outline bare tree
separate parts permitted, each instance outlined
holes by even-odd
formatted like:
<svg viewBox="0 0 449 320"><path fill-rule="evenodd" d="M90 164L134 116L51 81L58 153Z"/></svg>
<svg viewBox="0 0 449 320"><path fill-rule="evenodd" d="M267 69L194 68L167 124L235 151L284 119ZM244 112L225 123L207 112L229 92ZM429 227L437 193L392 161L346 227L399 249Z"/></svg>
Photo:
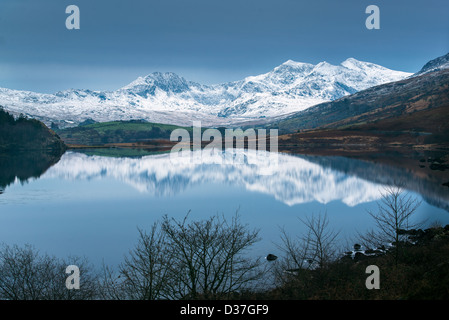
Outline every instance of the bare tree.
<svg viewBox="0 0 449 320"><path fill-rule="evenodd" d="M117 272L108 267L104 267L103 288L103 297L107 299L155 300L167 298L166 290L170 275L171 256L174 254L167 245L165 234L161 231L159 223L155 222L148 232L139 228L139 238L136 247L130 251L129 256L125 257L125 261L120 265Z"/></svg>
<svg viewBox="0 0 449 320"><path fill-rule="evenodd" d="M326 266L335 259L337 251L336 250L336 240L339 234L339 233L329 228L329 220L326 212L324 215L320 214L309 217L302 221L308 229L307 238L309 249L309 254L307 259L317 264L321 268Z"/></svg>
<svg viewBox="0 0 449 320"><path fill-rule="evenodd" d="M64 260L53 257L46 254L41 254L30 245L25 245L24 247L4 245L0 251L0 298L10 300L56 300L95 299L97 295L98 284L97 279L86 259L75 257ZM77 265L80 270L80 290L68 290L66 287L66 280L68 276L65 271L68 265Z"/></svg>
<svg viewBox="0 0 449 320"><path fill-rule="evenodd" d="M365 241L370 244L379 246L388 243L399 243L400 239L400 230L416 228L423 223L412 223L410 219L413 214L415 213L421 202L407 192L402 187L395 185L397 186L387 186L381 194L381 199L378 203L378 212L368 211L369 215L375 220L376 229L369 232L367 236L363 237Z"/></svg>
<svg viewBox="0 0 449 320"><path fill-rule="evenodd" d="M240 223L239 217L236 213L229 223L223 216L215 215L206 220L198 221L193 221L187 224L188 215L181 221L165 217L163 222L162 227L167 236L168 244L173 251L171 268L173 276L170 285L175 298L181 299L186 298L198 298L211 299L228 297L241 289L246 288L260 277L259 266L261 262L257 259L246 258L247 250L258 240L258 231L250 231L247 226Z"/></svg>
<svg viewBox="0 0 449 320"><path fill-rule="evenodd" d="M411 217L417 210L421 203L416 197L414 197L404 190L403 185L396 183L395 185L385 187L380 201L378 203L378 212L368 211L369 215L374 219L376 228L369 231L364 235L360 235L365 246L379 247L390 243L395 245L396 259L397 262L401 241L401 230L405 230L417 228L425 222L421 222L415 223L411 221Z"/></svg>
<svg viewBox="0 0 449 320"><path fill-rule="evenodd" d="M287 279L285 276L285 272L296 275L296 276L305 270L309 270L317 268L325 268L328 264L334 260L337 254L336 243L339 233L329 228L329 221L327 213L323 214L320 213L304 219L298 218L306 226L306 232L299 236L293 238L283 229L281 229L281 244L277 247L284 253L284 257L276 270L277 279L282 282Z"/></svg>
<svg viewBox="0 0 449 320"><path fill-rule="evenodd" d="M247 289L261 277L260 260L248 257L247 251L258 239L258 231L249 230L247 226L241 223L237 214L229 221L219 215L213 216L205 220L195 221L189 221L189 213L181 221L165 216L161 223L156 223L148 233L139 229L139 242L120 266L118 271L114 272L110 268L105 268L105 277L104 286L107 298L120 299L213 299L229 297L243 289Z"/></svg>

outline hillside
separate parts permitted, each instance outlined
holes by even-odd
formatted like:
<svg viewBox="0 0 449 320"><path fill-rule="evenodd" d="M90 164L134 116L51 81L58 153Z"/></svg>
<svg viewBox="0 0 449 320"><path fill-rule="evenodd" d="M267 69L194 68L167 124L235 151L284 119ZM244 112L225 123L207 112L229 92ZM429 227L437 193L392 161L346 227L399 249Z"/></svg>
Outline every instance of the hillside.
<svg viewBox="0 0 449 320"><path fill-rule="evenodd" d="M306 130L302 132L282 135L279 143L282 149L288 149L293 152L303 153L318 152L322 150L326 155L330 152L339 153L362 153L367 154L385 151L389 148L406 148L411 151L413 149L449 151L449 104L441 107L418 111L412 113L364 123L353 124L335 128L328 128L324 126L318 129Z"/></svg>
<svg viewBox="0 0 449 320"><path fill-rule="evenodd" d="M449 53L445 55L434 59L425 64L420 71L414 75L418 75L434 71L436 71L449 68Z"/></svg>
<svg viewBox="0 0 449 320"><path fill-rule="evenodd" d="M81 125L77 127L67 128L60 130L56 130L58 134L65 143L73 145L100 146L108 144L141 143L151 140L169 140L171 132L180 127L173 125L158 124L137 120L129 121L118 121L98 123L92 123L85 125ZM187 131L191 132L192 128L184 127Z"/></svg>
<svg viewBox="0 0 449 320"><path fill-rule="evenodd" d="M439 186L442 192L446 192L449 185L449 70L445 67L446 59L436 59L415 76L407 79L371 88L332 102L318 105L270 125L279 128L281 134L279 138L279 150L283 152L303 154L344 156L405 168L415 175L427 178Z"/></svg>
<svg viewBox="0 0 449 320"><path fill-rule="evenodd" d="M317 105L306 110L295 114L283 120L271 124L271 126L279 128L280 133L289 133L318 128L322 129L326 128L341 129L353 125L360 125L412 114L416 112L442 107L449 106L449 69L443 69L403 80L374 87L334 101ZM407 125L407 129L417 131L414 127L419 125L419 121Z"/></svg>
<svg viewBox="0 0 449 320"><path fill-rule="evenodd" d="M16 119L11 115L0 107L0 152L23 151L50 151L58 153L63 153L67 147L65 145L61 140L53 131L49 129L40 121L33 119L28 119L22 116Z"/></svg>

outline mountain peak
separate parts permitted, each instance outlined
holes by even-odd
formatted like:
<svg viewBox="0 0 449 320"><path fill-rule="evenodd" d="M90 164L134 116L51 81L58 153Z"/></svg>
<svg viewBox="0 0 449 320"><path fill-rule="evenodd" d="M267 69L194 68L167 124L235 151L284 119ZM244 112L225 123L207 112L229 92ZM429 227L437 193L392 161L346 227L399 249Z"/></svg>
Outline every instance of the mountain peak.
<svg viewBox="0 0 449 320"><path fill-rule="evenodd" d="M181 79L182 77L173 72L154 72L150 74L149 74L143 78L148 79L159 79L168 80L177 79Z"/></svg>
<svg viewBox="0 0 449 320"><path fill-rule="evenodd" d="M414 75L420 75L426 73L443 69L448 69L449 67L449 53L445 55L432 60L426 63L419 72L418 72Z"/></svg>
<svg viewBox="0 0 449 320"><path fill-rule="evenodd" d="M134 91L140 95L145 94L148 92L154 93L156 88L156 87L164 91L169 92L181 92L189 89L189 84L186 80L175 73L171 72L154 72L144 77L140 77L128 85L121 89Z"/></svg>
<svg viewBox="0 0 449 320"><path fill-rule="evenodd" d="M140 83L145 82L146 84L163 83L167 83L175 81L176 82L186 82L186 80L182 77L173 72L161 72L157 71L157 72L150 73L143 77L139 77L136 81L139 80L138 83Z"/></svg>
<svg viewBox="0 0 449 320"><path fill-rule="evenodd" d="M342 63L348 62L349 63L356 63L360 62L360 61L352 57L348 58Z"/></svg>
<svg viewBox="0 0 449 320"><path fill-rule="evenodd" d="M317 67L321 67L334 66L326 61L321 61L323 62L319 62L316 66Z"/></svg>
<svg viewBox="0 0 449 320"><path fill-rule="evenodd" d="M361 63L362 62L352 57L351 57L349 58L348 58L339 65L345 66L346 65L357 65Z"/></svg>
<svg viewBox="0 0 449 320"><path fill-rule="evenodd" d="M281 66L285 66L296 67L305 65L307 63L298 62L288 59L290 60L285 61Z"/></svg>
<svg viewBox="0 0 449 320"><path fill-rule="evenodd" d="M302 72L309 70L309 69L313 68L313 65L308 63L294 61L292 60L288 60L286 61L274 69L273 71L277 71L292 70Z"/></svg>
<svg viewBox="0 0 449 320"><path fill-rule="evenodd" d="M321 61L323 62L320 62L314 66L313 71L314 73L325 74L336 73L340 72L339 69L341 67L330 64L326 61Z"/></svg>
<svg viewBox="0 0 449 320"><path fill-rule="evenodd" d="M378 67L380 68L381 66L371 63L362 61L356 59L351 57L342 62L340 65L349 69L356 70L367 69L365 68L372 67Z"/></svg>

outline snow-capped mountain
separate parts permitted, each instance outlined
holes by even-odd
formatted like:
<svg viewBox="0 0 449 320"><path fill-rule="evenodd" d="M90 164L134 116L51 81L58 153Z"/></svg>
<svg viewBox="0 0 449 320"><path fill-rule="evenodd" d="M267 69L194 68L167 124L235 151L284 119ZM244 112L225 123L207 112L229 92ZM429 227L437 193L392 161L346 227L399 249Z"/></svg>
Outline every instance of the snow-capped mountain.
<svg viewBox="0 0 449 320"><path fill-rule="evenodd" d="M250 120L283 116L326 101L331 101L373 86L403 79L412 74L404 72L391 70L378 65L350 58L338 65L332 65L326 62L321 62L316 65L289 60L267 73L256 76L251 76L239 81L213 85L204 85L187 80L173 73L164 73L156 72L136 80L124 87L114 91L68 90L51 94L45 94L7 89L0 89L0 104L13 113L22 113L41 120L47 123L63 121L73 126L88 119L99 121L142 119L152 122L165 123L191 126L193 120L201 120L204 125L223 125Z"/></svg>

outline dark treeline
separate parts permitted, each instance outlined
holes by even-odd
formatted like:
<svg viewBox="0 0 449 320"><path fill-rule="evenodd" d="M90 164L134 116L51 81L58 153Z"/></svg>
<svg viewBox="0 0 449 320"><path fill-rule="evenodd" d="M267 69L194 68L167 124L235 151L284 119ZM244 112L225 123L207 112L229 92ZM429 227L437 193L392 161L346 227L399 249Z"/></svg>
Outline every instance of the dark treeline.
<svg viewBox="0 0 449 320"><path fill-rule="evenodd" d="M65 145L61 140L53 131L48 128L40 121L33 119L27 119L24 115L20 115L17 119L15 118L0 106L0 152L9 152L21 150L29 151L32 150L49 151L59 153L63 153L67 147Z"/></svg>

